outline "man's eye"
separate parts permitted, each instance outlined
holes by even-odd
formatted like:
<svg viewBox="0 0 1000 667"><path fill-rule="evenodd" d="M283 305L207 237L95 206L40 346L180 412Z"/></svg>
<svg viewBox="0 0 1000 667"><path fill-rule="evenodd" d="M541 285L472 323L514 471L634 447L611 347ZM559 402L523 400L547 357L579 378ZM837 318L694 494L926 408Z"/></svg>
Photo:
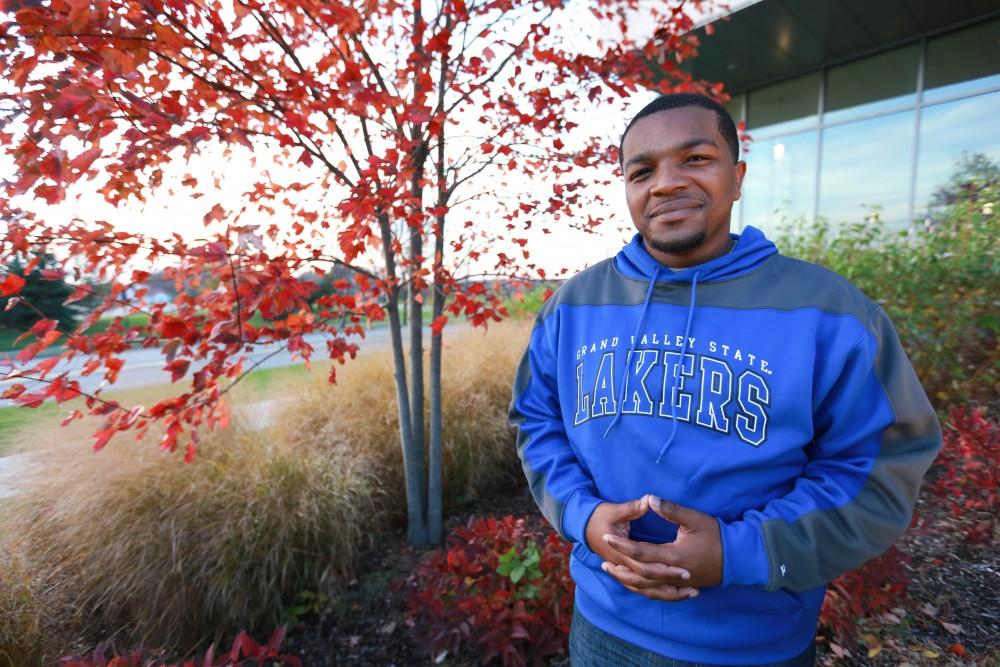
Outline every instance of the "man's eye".
<svg viewBox="0 0 1000 667"><path fill-rule="evenodd" d="M647 175L652 170L648 169L640 169L633 172L630 177L631 181L637 180Z"/></svg>
<svg viewBox="0 0 1000 667"><path fill-rule="evenodd" d="M706 161L710 159L708 156L702 155L693 155L688 158L689 161Z"/></svg>

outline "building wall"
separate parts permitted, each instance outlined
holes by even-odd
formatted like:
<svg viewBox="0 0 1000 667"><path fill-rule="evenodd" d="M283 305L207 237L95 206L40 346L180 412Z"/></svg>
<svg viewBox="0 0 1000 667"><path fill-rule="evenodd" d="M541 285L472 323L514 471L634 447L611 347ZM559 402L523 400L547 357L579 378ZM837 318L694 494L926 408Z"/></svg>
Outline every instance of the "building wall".
<svg viewBox="0 0 1000 667"><path fill-rule="evenodd" d="M961 162L978 154L994 164L1000 164L1000 18L948 33L915 41L884 52L736 96L727 106L736 119L745 119L751 139L747 147L748 172L741 199L733 213L734 226L752 225L771 231L796 219L820 216L835 224L861 222L875 210L891 226L898 227L933 216L933 192L947 184Z"/></svg>

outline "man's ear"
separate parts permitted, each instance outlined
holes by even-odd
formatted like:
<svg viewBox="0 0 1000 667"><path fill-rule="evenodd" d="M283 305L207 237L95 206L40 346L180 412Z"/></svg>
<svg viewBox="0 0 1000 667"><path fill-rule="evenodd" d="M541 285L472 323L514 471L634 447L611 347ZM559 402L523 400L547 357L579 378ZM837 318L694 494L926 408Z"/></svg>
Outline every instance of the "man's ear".
<svg viewBox="0 0 1000 667"><path fill-rule="evenodd" d="M742 192L742 183L745 177L747 169L747 164L745 160L740 160L734 165L735 177L735 190L734 201L739 200Z"/></svg>

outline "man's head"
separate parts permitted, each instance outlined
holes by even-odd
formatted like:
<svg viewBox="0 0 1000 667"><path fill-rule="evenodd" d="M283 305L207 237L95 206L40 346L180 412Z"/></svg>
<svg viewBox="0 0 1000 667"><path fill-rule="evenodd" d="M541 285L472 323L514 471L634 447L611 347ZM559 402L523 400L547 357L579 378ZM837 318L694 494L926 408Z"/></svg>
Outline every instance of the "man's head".
<svg viewBox="0 0 1000 667"><path fill-rule="evenodd" d="M622 137L619 160L625 177L627 203L631 217L649 252L661 263L676 268L699 264L725 253L729 243L730 216L733 203L739 198L747 164L739 159L739 146L733 119L723 107L706 97L689 94L663 95L641 110L630 123Z"/></svg>

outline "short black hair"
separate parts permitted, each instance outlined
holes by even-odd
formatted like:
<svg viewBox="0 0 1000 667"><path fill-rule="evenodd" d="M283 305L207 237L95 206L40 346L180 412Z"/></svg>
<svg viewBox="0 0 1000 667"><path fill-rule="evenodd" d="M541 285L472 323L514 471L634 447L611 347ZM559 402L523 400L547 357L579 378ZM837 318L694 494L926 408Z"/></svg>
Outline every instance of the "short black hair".
<svg viewBox="0 0 1000 667"><path fill-rule="evenodd" d="M619 147L619 166L623 165L623 151L624 141L629 131L638 120L642 118L664 110L688 107L700 107L715 112L718 120L718 129L728 146L732 155L734 163L739 162L739 141L734 120L727 110L720 104L707 96L689 93L674 93L659 96L640 110L630 122L623 133Z"/></svg>

